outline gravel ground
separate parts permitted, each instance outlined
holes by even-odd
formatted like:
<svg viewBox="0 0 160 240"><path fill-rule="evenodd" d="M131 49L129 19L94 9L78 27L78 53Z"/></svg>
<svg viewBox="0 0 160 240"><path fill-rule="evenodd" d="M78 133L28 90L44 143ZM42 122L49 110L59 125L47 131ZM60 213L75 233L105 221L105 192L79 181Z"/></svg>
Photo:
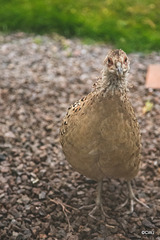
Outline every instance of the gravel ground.
<svg viewBox="0 0 160 240"><path fill-rule="evenodd" d="M142 153L142 165L138 175L133 182L134 190L139 199L150 205L149 209L135 203L135 212L130 215L126 214L129 206L119 210L114 210L118 205L124 202L128 193L125 181L121 180L108 179L104 180L103 197L104 207L109 217L105 219L98 215L96 221L88 216L89 209L78 210L82 205L94 203L95 197L96 183L74 171L65 159L59 141L59 129L61 120L70 104L89 92L100 73L103 61L110 47L105 45L97 45L87 46L76 40L68 40L56 35L52 37L43 36L33 36L20 33L5 36L0 35L0 154L0 239L8 240L17 239L80 240L97 240L160 239L160 127L160 90L145 89L145 78L148 65L160 62L160 54L154 53L149 55L137 54L130 54L131 68L129 79L132 86L129 94L134 107L141 127L143 148ZM153 102L153 109L144 108L147 101ZM115 228L108 228L106 224L112 224Z"/></svg>

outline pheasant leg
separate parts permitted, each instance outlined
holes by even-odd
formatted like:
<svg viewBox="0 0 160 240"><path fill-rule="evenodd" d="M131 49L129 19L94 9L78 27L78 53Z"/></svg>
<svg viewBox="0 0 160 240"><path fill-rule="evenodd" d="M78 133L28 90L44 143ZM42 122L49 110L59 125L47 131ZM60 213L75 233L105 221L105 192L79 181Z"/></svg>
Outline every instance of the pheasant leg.
<svg viewBox="0 0 160 240"><path fill-rule="evenodd" d="M93 216L96 211L96 210L100 208L104 216L108 216L105 214L105 212L103 208L102 201L102 188L103 182L101 181L99 181L97 187L97 191L96 204L95 206L89 214L90 217L95 218L94 216Z"/></svg>

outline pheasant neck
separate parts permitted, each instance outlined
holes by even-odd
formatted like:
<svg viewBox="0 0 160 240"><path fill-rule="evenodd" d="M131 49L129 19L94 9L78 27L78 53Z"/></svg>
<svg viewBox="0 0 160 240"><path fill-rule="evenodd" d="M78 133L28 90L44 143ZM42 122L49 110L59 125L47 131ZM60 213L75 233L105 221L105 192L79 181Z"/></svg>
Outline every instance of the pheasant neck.
<svg viewBox="0 0 160 240"><path fill-rule="evenodd" d="M102 87L105 92L111 92L111 94L115 94L117 92L126 93L127 90L128 92L127 83L126 74L122 76L118 76L116 73L112 73L104 69L102 73Z"/></svg>

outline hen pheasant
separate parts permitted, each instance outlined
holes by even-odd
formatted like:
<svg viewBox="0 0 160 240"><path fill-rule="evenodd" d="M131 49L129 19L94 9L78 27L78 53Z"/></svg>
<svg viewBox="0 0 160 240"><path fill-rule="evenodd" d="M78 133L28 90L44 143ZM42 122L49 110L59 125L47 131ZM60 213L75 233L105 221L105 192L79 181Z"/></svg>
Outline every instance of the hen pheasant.
<svg viewBox="0 0 160 240"><path fill-rule="evenodd" d="M63 150L68 162L72 165L75 170L88 177L97 181L98 181L98 188L95 208L91 211L90 216L94 213L98 206L103 209L101 198L102 180L107 177L112 178L124 178L128 181L130 204L130 211L133 212L133 204L135 200L144 205L147 206L136 198L132 190L130 180L136 176L138 172L140 163L140 133L138 124L131 104L127 96L127 77L130 67L130 62L125 52L121 50L114 50L109 52L108 56L104 59L104 67L102 72L102 76L94 85L94 90L87 95L76 102L70 107L63 121L60 131L60 139Z"/></svg>

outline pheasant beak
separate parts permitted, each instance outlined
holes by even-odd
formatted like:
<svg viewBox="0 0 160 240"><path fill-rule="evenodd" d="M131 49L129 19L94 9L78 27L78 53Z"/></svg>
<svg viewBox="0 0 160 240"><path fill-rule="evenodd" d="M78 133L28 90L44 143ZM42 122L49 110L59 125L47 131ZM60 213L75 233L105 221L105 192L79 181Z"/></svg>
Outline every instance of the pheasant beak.
<svg viewBox="0 0 160 240"><path fill-rule="evenodd" d="M117 62L116 67L117 65L116 71L117 69L117 74L118 76L122 76L123 75L123 71L122 64L119 62Z"/></svg>

